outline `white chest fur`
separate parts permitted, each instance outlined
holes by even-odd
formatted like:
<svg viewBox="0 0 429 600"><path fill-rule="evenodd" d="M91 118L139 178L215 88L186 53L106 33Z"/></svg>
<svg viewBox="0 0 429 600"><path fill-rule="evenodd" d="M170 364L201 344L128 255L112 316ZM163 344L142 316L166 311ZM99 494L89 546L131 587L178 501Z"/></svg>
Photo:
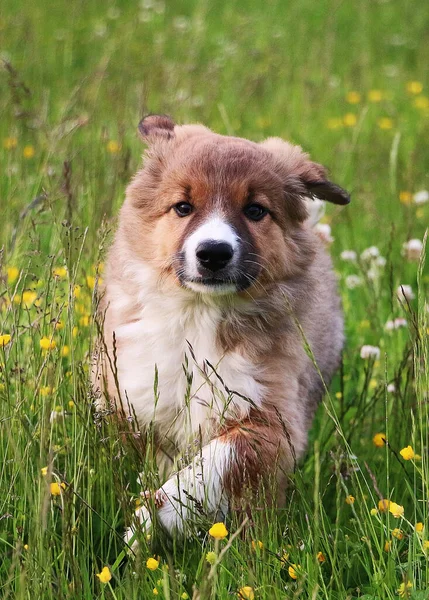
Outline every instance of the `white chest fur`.
<svg viewBox="0 0 429 600"><path fill-rule="evenodd" d="M222 314L218 307L199 302L183 302L179 290L173 295L146 298L134 322L114 327L118 350L118 375L124 406L127 400L132 405L141 426L154 422L160 433L174 440L179 447L184 448L191 438L199 435L200 431L205 438L212 426L227 418L244 419L253 404L260 407L264 389L255 379L255 366L236 352L223 354L217 343L217 333ZM156 371L158 383L155 390ZM115 303L110 308L115 312ZM124 296L120 300L123 307Z"/></svg>

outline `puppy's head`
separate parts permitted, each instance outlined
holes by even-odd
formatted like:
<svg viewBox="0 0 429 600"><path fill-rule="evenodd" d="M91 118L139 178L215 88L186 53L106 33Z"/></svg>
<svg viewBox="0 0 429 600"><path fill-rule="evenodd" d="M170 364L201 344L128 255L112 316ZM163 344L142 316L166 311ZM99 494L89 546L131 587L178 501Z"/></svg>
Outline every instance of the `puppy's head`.
<svg viewBox="0 0 429 600"><path fill-rule="evenodd" d="M313 238L305 224L307 214L305 198L317 197L338 204L347 204L350 198L345 191L327 179L325 169L311 160L301 149L277 138L271 138L260 144L239 138L217 135L201 125L176 126L169 117L152 115L140 121L139 132L148 146L143 168L136 175L127 190L127 198L121 213L121 229L129 246L136 255L176 284L202 294L230 294L251 288L263 290L271 283L291 278L310 261L314 251Z"/></svg>

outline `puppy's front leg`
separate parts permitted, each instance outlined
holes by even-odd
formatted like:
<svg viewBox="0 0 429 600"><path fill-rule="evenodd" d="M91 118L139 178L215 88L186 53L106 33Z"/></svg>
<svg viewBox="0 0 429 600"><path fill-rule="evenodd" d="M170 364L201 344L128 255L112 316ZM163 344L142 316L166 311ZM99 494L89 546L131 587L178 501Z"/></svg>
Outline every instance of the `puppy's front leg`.
<svg viewBox="0 0 429 600"><path fill-rule="evenodd" d="M278 418L259 413L252 418L240 423L230 423L221 435L207 444L188 466L170 478L157 492L158 504L155 517L170 535L185 533L186 529L202 515L218 520L224 519L231 501L238 501L250 490L255 496L263 483L265 490L264 502L271 496L268 484L275 483L279 484L284 478L284 473L293 466L293 451ZM143 507L136 511L137 518L144 530L149 533L151 526L151 518L148 509ZM126 538L130 542L136 529L135 525L128 530Z"/></svg>

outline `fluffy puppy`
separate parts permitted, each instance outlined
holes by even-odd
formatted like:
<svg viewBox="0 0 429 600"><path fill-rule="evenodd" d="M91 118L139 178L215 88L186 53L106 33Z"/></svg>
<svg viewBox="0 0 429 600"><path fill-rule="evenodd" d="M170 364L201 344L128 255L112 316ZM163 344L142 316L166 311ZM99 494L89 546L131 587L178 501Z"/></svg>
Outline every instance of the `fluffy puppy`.
<svg viewBox="0 0 429 600"><path fill-rule="evenodd" d="M218 520L249 491L256 503L262 488L266 498L281 502L286 475L305 451L308 431L316 407L339 362L343 341L343 320L330 259L309 223L307 205L314 197L341 205L349 203L348 193L328 180L324 167L311 161L301 149L275 137L258 144L241 138L218 135L201 125L176 126L169 117L152 115L142 120L138 129L147 146L143 166L128 186L115 239L108 256L102 305L104 338L97 356L94 380L99 396L119 409L131 407L143 431L153 427L157 460L164 483L156 493L156 508L141 507L127 537L131 538L138 520L147 531L154 516L170 534L182 533L199 510ZM179 469L176 462L198 439L198 448L185 467ZM158 384L154 395L155 371Z"/></svg>

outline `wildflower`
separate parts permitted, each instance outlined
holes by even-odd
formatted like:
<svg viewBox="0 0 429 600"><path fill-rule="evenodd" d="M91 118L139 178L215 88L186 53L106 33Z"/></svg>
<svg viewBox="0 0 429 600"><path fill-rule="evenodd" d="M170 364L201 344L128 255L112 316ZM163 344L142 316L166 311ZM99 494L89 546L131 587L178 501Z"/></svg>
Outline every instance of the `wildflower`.
<svg viewBox="0 0 429 600"><path fill-rule="evenodd" d="M90 321L90 316L88 315L83 315L79 320L79 325L85 327L86 327L89 325Z"/></svg>
<svg viewBox="0 0 429 600"><path fill-rule="evenodd" d="M207 551L206 557L205 557L207 562L212 565L216 562L217 556L216 552L210 551L208 553Z"/></svg>
<svg viewBox="0 0 429 600"><path fill-rule="evenodd" d="M425 190L420 190L414 194L413 199L414 203L418 205L427 203L429 200L429 191Z"/></svg>
<svg viewBox="0 0 429 600"><path fill-rule="evenodd" d="M390 541L386 541L384 546L384 550L385 552L389 552L390 551L392 542Z"/></svg>
<svg viewBox="0 0 429 600"><path fill-rule="evenodd" d="M375 90L370 90L368 93L368 101L371 102L375 102L373 103L380 102L383 98L383 93L381 90L373 89Z"/></svg>
<svg viewBox="0 0 429 600"><path fill-rule="evenodd" d="M319 237L324 243L328 244L333 243L334 239L331 235L331 228L328 224L324 223L317 223L313 228L316 233Z"/></svg>
<svg viewBox="0 0 429 600"><path fill-rule="evenodd" d="M411 286L409 285L400 285L397 289L397 295L398 299L403 301L404 299L409 300L409 301L414 299L415 297L414 293Z"/></svg>
<svg viewBox="0 0 429 600"><path fill-rule="evenodd" d="M228 531L225 526L224 523L220 522L221 523L216 523L211 527L209 531L209 535L216 539L223 539L228 535Z"/></svg>
<svg viewBox="0 0 429 600"><path fill-rule="evenodd" d="M24 305L26 308L30 308L37 298L37 294L35 291L27 290L28 291L24 291L22 297L22 301Z"/></svg>
<svg viewBox="0 0 429 600"><path fill-rule="evenodd" d="M335 396L337 399L341 399L343 396L341 392L337 392L335 395Z"/></svg>
<svg viewBox="0 0 429 600"><path fill-rule="evenodd" d="M384 433L376 433L373 438L373 442L376 447L384 447L387 441L386 434Z"/></svg>
<svg viewBox="0 0 429 600"><path fill-rule="evenodd" d="M101 583L108 583L112 578L112 576L110 570L107 566L105 566L100 573L96 574L96 575L99 579Z"/></svg>
<svg viewBox="0 0 429 600"><path fill-rule="evenodd" d="M75 407L75 402L72 400L71 399L68 403L69 408L72 409Z"/></svg>
<svg viewBox="0 0 429 600"><path fill-rule="evenodd" d="M61 494L61 489L63 489L63 491L66 487L65 483L58 484L57 482L52 482L50 485L50 492L52 496L60 496Z"/></svg>
<svg viewBox="0 0 429 600"><path fill-rule="evenodd" d="M412 239L402 245L402 253L406 258L407 260L412 261L419 261L423 248L423 244L421 240L417 239Z"/></svg>
<svg viewBox="0 0 429 600"><path fill-rule="evenodd" d="M349 289L353 289L362 285L363 281L361 277L357 275L350 275L346 277L345 282L347 288Z"/></svg>
<svg viewBox="0 0 429 600"><path fill-rule="evenodd" d="M185 592L183 592L181 596L181 599L184 600L189 600L189 595Z"/></svg>
<svg viewBox="0 0 429 600"><path fill-rule="evenodd" d="M252 540L251 542L251 546L253 550L256 550L257 548L260 550L262 550L264 546L262 541L258 540L256 541Z"/></svg>
<svg viewBox="0 0 429 600"><path fill-rule="evenodd" d="M388 130L393 128L393 120L387 117L383 117L378 120L378 125L380 129L384 130Z"/></svg>
<svg viewBox="0 0 429 600"><path fill-rule="evenodd" d="M396 387L394 383L391 383L387 385L387 392L392 393L394 393L396 391Z"/></svg>
<svg viewBox="0 0 429 600"><path fill-rule="evenodd" d="M361 253L361 258L366 261L370 261L380 256L380 250L375 246L371 246L367 248Z"/></svg>
<svg viewBox="0 0 429 600"><path fill-rule="evenodd" d="M255 596L253 588L249 586L245 586L239 589L238 597L243 599L250 600L254 600Z"/></svg>
<svg viewBox="0 0 429 600"><path fill-rule="evenodd" d="M153 588L153 595L158 595L159 593L157 588L155 588L157 587Z"/></svg>
<svg viewBox="0 0 429 600"><path fill-rule="evenodd" d="M409 445L401 450L400 453L400 454L404 460L412 460L415 456L415 454L413 448Z"/></svg>
<svg viewBox="0 0 429 600"><path fill-rule="evenodd" d="M421 522L419 522L415 524L415 531L418 533L422 533L424 529L424 524Z"/></svg>
<svg viewBox="0 0 429 600"><path fill-rule="evenodd" d="M23 548L27 551L29 549L29 545L28 544L24 544Z"/></svg>
<svg viewBox="0 0 429 600"><path fill-rule="evenodd" d="M392 532L392 536L399 540L402 540L404 536L402 530L398 528L394 528Z"/></svg>
<svg viewBox="0 0 429 600"><path fill-rule="evenodd" d="M402 598L410 597L409 596L409 594L412 588L412 583L409 581L405 583L401 583L397 591L397 594Z"/></svg>
<svg viewBox="0 0 429 600"><path fill-rule="evenodd" d="M390 501L386 499L383 499L378 502L378 508L380 512L385 513L388 511L391 503Z"/></svg>
<svg viewBox="0 0 429 600"><path fill-rule="evenodd" d="M159 561L154 558L151 557L147 559L146 566L148 569L154 571L158 569L159 565Z"/></svg>
<svg viewBox="0 0 429 600"><path fill-rule="evenodd" d="M361 100L361 96L359 92L353 91L351 91L347 93L346 97L346 101L351 104L358 104Z"/></svg>
<svg viewBox="0 0 429 600"><path fill-rule="evenodd" d="M352 495L348 495L345 499L346 504L350 505L354 504L355 500L355 499Z"/></svg>
<svg viewBox="0 0 429 600"><path fill-rule="evenodd" d="M40 346L42 350L50 350L55 349L56 345L56 342L53 340L46 337L43 337L40 341Z"/></svg>
<svg viewBox="0 0 429 600"><path fill-rule="evenodd" d="M326 560L326 558L324 554L320 551L319 551L316 556L317 560L321 563L325 562Z"/></svg>
<svg viewBox="0 0 429 600"><path fill-rule="evenodd" d="M421 93L423 89L423 85L418 81L408 81L406 87L407 91L411 94L417 95Z"/></svg>
<svg viewBox="0 0 429 600"><path fill-rule="evenodd" d="M69 346L65 345L61 348L61 349L60 353L62 358L69 356L70 350Z"/></svg>
<svg viewBox="0 0 429 600"><path fill-rule="evenodd" d="M346 127L353 127L355 126L357 122L357 118L355 114L353 113L347 113L343 118L343 122Z"/></svg>
<svg viewBox="0 0 429 600"><path fill-rule="evenodd" d="M345 261L355 262L357 258L357 254L355 251L351 250L345 250L340 254L340 258Z"/></svg>
<svg viewBox="0 0 429 600"><path fill-rule="evenodd" d="M370 511L371 516L375 516L379 513L378 512L376 508L372 508Z"/></svg>
<svg viewBox="0 0 429 600"><path fill-rule="evenodd" d="M48 467L46 466L47 467L42 467L41 470L41 474L42 476L46 476L48 471Z"/></svg>
<svg viewBox="0 0 429 600"><path fill-rule="evenodd" d="M408 191L401 191L399 194L399 198L400 202L406 205L412 204L411 203L413 199L413 195Z"/></svg>
<svg viewBox="0 0 429 600"><path fill-rule="evenodd" d="M416 97L413 104L417 108L422 110L426 110L429 109L429 98L421 95Z"/></svg>
<svg viewBox="0 0 429 600"><path fill-rule="evenodd" d="M9 334L0 334L0 347L4 347L9 344L11 339L11 335Z"/></svg>
<svg viewBox="0 0 429 600"><path fill-rule="evenodd" d="M404 513L404 507L395 503L396 502L390 502L389 507L389 512L396 518L402 517Z"/></svg>
<svg viewBox="0 0 429 600"><path fill-rule="evenodd" d="M17 138L15 137L8 137L3 140L3 146L6 150L10 150L16 148L17 144Z"/></svg>
<svg viewBox="0 0 429 600"><path fill-rule="evenodd" d="M380 348L378 347L373 346L369 345L365 345L361 347L360 356L363 359L369 359L373 358L377 360L380 358Z"/></svg>
<svg viewBox="0 0 429 600"><path fill-rule="evenodd" d="M89 275L86 278L86 282L89 288L92 290L95 288L96 280L97 279L93 276ZM101 286L103 281L100 277L98 280L98 286Z"/></svg>
<svg viewBox="0 0 429 600"><path fill-rule="evenodd" d="M35 153L34 147L30 145L28 145L24 147L23 152L23 157L26 159L30 159L34 157Z"/></svg>
<svg viewBox="0 0 429 600"><path fill-rule="evenodd" d="M106 147L107 151L112 154L114 154L118 153L121 148L121 146L118 141L113 140L111 140L107 143Z"/></svg>
<svg viewBox="0 0 429 600"><path fill-rule="evenodd" d="M297 579L300 573L301 567L300 565L293 564L289 566L288 571L290 577L295 580Z"/></svg>
<svg viewBox="0 0 429 600"><path fill-rule="evenodd" d="M51 394L53 390L51 386L44 386L40 388L40 394L44 397L45 397Z"/></svg>
<svg viewBox="0 0 429 600"><path fill-rule="evenodd" d="M9 285L13 284L18 278L20 272L18 268L14 267L7 267L6 269L7 277L7 281Z"/></svg>
<svg viewBox="0 0 429 600"><path fill-rule="evenodd" d="M52 272L52 274L56 277L60 278L64 278L67 277L68 271L66 267L65 266L61 266L59 267L55 267Z"/></svg>
<svg viewBox="0 0 429 600"><path fill-rule="evenodd" d="M73 294L75 298L78 298L81 294L81 286L79 285L75 285L73 289Z"/></svg>

